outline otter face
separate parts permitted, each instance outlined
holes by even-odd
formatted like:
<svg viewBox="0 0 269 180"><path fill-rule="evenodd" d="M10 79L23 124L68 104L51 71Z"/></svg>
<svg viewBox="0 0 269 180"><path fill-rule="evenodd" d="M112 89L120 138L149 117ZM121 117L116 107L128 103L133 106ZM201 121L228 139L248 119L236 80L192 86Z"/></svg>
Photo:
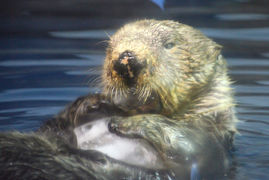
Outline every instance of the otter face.
<svg viewBox="0 0 269 180"><path fill-rule="evenodd" d="M191 98L187 96L192 96L190 92L194 89L198 89L202 85L209 81L210 76L213 72L216 56L220 53L216 49L217 45L212 41L204 36L198 31L188 26L172 21L143 20L128 24L123 27L111 37L107 51L107 55L105 60L103 76L104 93L111 97L114 103L118 105L125 106L130 109L140 107L146 104L158 104L166 109L177 109L184 100Z"/></svg>

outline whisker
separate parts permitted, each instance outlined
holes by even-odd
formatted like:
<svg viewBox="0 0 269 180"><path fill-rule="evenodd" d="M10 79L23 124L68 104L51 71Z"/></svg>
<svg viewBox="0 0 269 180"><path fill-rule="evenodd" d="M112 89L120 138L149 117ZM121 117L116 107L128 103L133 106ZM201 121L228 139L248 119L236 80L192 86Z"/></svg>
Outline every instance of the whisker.
<svg viewBox="0 0 269 180"><path fill-rule="evenodd" d="M110 40L111 40L111 36L105 31L104 31L106 35L109 39ZM107 39L106 41L108 41Z"/></svg>

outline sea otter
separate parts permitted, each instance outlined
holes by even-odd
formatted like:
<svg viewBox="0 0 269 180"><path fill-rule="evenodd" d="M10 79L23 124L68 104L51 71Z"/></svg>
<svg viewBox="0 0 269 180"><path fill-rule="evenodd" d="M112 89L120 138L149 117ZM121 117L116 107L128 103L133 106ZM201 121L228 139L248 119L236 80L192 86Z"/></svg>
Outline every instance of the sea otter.
<svg viewBox="0 0 269 180"><path fill-rule="evenodd" d="M0 147L1 177L6 178L22 177L28 179L40 178L49 179L61 179L65 178L74 179L193 179L199 175L201 179L221 179L227 176L229 165L229 153L233 144L233 136L236 131L235 124L237 120L234 111L233 97L225 61L221 54L221 47L198 31L189 26L173 21L142 20L125 25L110 38L107 50L102 76L102 84L103 90L101 94L90 95L79 98L55 118L44 123L36 133L29 134L13 133L0 133ZM110 152L117 150L115 141L126 142L129 146L124 151L125 157ZM110 142L111 146L107 146Z"/></svg>

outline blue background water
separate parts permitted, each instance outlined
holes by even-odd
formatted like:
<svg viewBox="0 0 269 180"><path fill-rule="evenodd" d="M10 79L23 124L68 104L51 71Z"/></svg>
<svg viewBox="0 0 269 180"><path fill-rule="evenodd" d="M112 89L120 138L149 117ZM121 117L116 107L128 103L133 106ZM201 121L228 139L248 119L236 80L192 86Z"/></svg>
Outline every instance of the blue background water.
<svg viewBox="0 0 269 180"><path fill-rule="evenodd" d="M229 63L230 75L234 82L235 96L238 104L237 109L239 120L238 127L240 134L236 135L234 175L233 179L239 180L244 179L258 180L269 179L269 36L269 3L265 1L217 1L213 4L208 1L181 1L171 0L166 1L165 11L160 10L152 4L145 4L150 9L131 8L134 1L129 0L127 5L116 4L115 6L103 4L99 8L119 10L109 14L108 10L96 11L95 15L82 8L81 12L69 6L57 11L48 10L40 5L31 6L31 0L25 8L21 4L7 5L7 9L0 15L0 130L5 131L9 130L32 131L38 128L43 121L49 119L60 111L69 103L81 95L98 92L97 84L105 54L105 50L107 37L123 24L139 17L136 13L141 14L140 18L147 17L155 17L159 19L174 19L196 27L223 46L223 53Z"/></svg>

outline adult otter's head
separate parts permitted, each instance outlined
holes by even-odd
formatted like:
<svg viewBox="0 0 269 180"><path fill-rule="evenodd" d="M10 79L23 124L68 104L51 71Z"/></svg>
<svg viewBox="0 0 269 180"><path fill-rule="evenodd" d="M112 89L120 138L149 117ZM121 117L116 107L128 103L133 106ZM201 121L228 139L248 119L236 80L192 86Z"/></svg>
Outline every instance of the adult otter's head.
<svg viewBox="0 0 269 180"><path fill-rule="evenodd" d="M220 53L220 46L215 43L198 31L189 26L172 21L143 20L125 25L120 29L111 37L107 50L107 55L105 60L103 76L104 92L117 104L135 107L147 104L154 105L159 104L157 109L161 109L164 114L168 114L172 113L180 108L184 108L190 102L194 100L201 91L207 91L209 87L208 85L216 73L216 67L218 56Z"/></svg>

